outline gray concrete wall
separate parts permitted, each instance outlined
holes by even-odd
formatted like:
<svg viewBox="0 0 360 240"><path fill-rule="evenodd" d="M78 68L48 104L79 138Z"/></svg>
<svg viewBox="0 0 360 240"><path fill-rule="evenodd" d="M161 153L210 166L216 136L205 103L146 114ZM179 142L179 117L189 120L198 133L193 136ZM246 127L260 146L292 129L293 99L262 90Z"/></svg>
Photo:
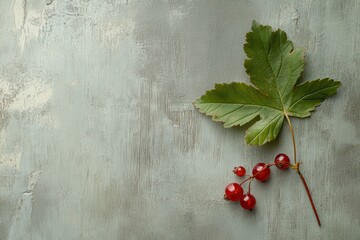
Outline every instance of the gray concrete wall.
<svg viewBox="0 0 360 240"><path fill-rule="evenodd" d="M30 239L37 240L60 239L222 239L360 239L359 108L360 80L360 1L354 0L313 1L309 0L256 0L250 1L178 0L80 0L0 0L0 14L0 239ZM245 58L242 46L253 19L286 30L296 46L305 48L307 62L304 80L329 76L342 81L343 85L338 95L323 103L310 119L293 121L297 137L300 160L304 163L302 168L310 186L323 224L320 229L317 225L304 190L296 173L274 171L270 181L264 184L253 183L253 192L258 201L255 212L246 212L237 205L222 201L224 185L237 180L231 171L233 166L241 164L249 168L259 161L271 161L278 152L292 153L290 135L285 127L278 140L261 148L244 146L244 128L226 129L194 110L192 102L217 82L249 81L242 64Z"/></svg>

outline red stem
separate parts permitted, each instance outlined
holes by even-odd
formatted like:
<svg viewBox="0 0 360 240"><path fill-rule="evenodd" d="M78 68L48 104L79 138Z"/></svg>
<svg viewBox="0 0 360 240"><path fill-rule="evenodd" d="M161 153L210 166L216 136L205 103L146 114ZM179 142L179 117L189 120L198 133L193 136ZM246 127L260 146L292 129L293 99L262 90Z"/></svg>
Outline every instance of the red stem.
<svg viewBox="0 0 360 240"><path fill-rule="evenodd" d="M310 202L315 215L319 226L321 226L321 223L315 206L311 195L309 190L308 186L304 177L300 171L297 171L302 182L304 186L308 196Z"/></svg>
<svg viewBox="0 0 360 240"><path fill-rule="evenodd" d="M305 179L301 173L299 169L299 162L297 162L296 157L296 146L294 132L291 122L291 121L287 113L285 111L284 114L287 120L292 137L293 148L294 154L294 165L291 165L292 168L299 174L300 178L301 179L306 191L312 207L317 220L319 226L321 226L320 220L314 204L313 201L313 200L306 182Z"/></svg>

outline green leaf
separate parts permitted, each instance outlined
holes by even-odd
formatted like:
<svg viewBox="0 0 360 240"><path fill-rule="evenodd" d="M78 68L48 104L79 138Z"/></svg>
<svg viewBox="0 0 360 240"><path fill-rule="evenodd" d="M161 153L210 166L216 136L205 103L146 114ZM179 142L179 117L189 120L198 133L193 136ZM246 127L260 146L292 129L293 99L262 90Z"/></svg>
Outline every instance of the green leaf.
<svg viewBox="0 0 360 240"><path fill-rule="evenodd" d="M337 90L340 86L340 82L327 78L319 80L311 81L296 85L304 66L304 55L302 49L294 49L293 43L289 41L285 32L281 30L273 31L270 26L262 26L253 21L252 31L247 33L244 49L248 59L246 59L244 65L252 83L255 87L239 82L216 84L215 89L208 91L193 103L199 110L199 111L209 116L215 121L224 122L224 127L241 126L255 119L256 121L253 125L248 128L245 138L248 144L258 145L262 145L275 139L279 133L283 124L285 115L302 118L310 116L311 112L326 98L335 94Z"/></svg>
<svg viewBox="0 0 360 240"><path fill-rule="evenodd" d="M338 88L340 87L341 83L328 78L312 81L308 81L295 87L293 93L290 106L288 108L288 115L302 118L310 116L310 111L315 110L315 107L319 105L326 98L330 96L335 95Z"/></svg>

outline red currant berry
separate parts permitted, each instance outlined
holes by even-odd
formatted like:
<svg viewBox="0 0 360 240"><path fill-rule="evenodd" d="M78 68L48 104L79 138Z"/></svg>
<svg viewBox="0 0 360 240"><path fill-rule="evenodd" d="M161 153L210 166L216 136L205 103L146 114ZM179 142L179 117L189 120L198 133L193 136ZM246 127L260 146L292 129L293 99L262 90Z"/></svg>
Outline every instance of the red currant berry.
<svg viewBox="0 0 360 240"><path fill-rule="evenodd" d="M277 168L282 169L280 170L284 170L288 168L290 163L290 161L289 157L285 154L281 153L282 154L278 154L275 158L275 161L274 161Z"/></svg>
<svg viewBox="0 0 360 240"><path fill-rule="evenodd" d="M270 168L264 163L257 163L253 169L252 173L256 179L262 182L266 181L270 176Z"/></svg>
<svg viewBox="0 0 360 240"><path fill-rule="evenodd" d="M235 174L240 177L244 176L246 172L246 169L242 166L238 166L240 167L234 167L234 171L233 169L234 174Z"/></svg>
<svg viewBox="0 0 360 240"><path fill-rule="evenodd" d="M256 200L254 196L249 193L242 195L240 199L240 204L243 208L247 210L251 210L255 207L256 203Z"/></svg>
<svg viewBox="0 0 360 240"><path fill-rule="evenodd" d="M226 200L235 201L239 201L241 197L243 194L243 188L237 183L230 183L232 184L228 184L225 189L225 193L224 197Z"/></svg>

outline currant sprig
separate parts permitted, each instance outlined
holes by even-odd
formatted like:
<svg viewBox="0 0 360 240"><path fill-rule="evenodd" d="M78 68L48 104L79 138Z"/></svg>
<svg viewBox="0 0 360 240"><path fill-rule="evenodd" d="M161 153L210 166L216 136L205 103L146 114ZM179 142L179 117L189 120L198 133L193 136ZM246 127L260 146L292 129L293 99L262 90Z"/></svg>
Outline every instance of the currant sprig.
<svg viewBox="0 0 360 240"><path fill-rule="evenodd" d="M275 165L282 166L282 163L270 163L266 164L261 162L254 166L252 173L254 175L246 175L248 177L239 184L237 183L232 183L226 186L225 190L224 199L231 201L240 201L240 204L244 209L251 210L255 207L256 202L256 198L250 193L251 189L250 187L253 179L256 179L261 182L264 182L269 179L271 171L270 172L270 167ZM245 176L246 169L242 166L237 166L239 167L234 167L233 173L240 177ZM243 195L244 189L243 191L242 185L248 181L248 192Z"/></svg>
<svg viewBox="0 0 360 240"><path fill-rule="evenodd" d="M260 162L255 165L252 171L252 175L246 175L246 169L242 166L234 167L233 173L240 177L247 176L247 178L240 183L232 183L227 186L225 192L224 199L231 201L239 201L241 206L245 209L251 210L255 207L256 203L256 199L251 193L251 182L255 179L261 182L267 181L270 177L271 172L270 167L275 166L281 170L285 170L289 168L295 170L298 174L303 184L316 218L319 226L321 226L320 218L319 217L314 203L305 179L300 170L300 166L301 162L298 162L296 158L296 146L294 130L289 117L285 113L285 117L288 123L292 138L293 149L294 163L291 163L290 158L286 154L282 153L278 154L275 158L274 163L266 163ZM248 190L245 194L242 185L248 181Z"/></svg>
<svg viewBox="0 0 360 240"><path fill-rule="evenodd" d="M240 183L232 183L228 185L225 190L224 199L227 200L236 202L239 201L242 208L247 210L251 210L255 207L256 203L256 199L251 193L251 182L255 179L261 182L265 182L270 178L271 172L270 167L275 166L281 170L285 170L289 168L289 167L294 170L299 174L307 192L316 217L318 222L319 226L321 226L320 220L315 207L309 190L306 183L305 179L301 173L299 169L299 162L294 163L296 164L291 164L290 159L286 154L280 152L275 158L274 163L267 163L259 162L254 166L252 171L252 175L246 175L246 169L242 166L234 167L233 173L240 177L248 176L247 178ZM248 181L248 190L244 195L244 191L242 185L246 183Z"/></svg>

